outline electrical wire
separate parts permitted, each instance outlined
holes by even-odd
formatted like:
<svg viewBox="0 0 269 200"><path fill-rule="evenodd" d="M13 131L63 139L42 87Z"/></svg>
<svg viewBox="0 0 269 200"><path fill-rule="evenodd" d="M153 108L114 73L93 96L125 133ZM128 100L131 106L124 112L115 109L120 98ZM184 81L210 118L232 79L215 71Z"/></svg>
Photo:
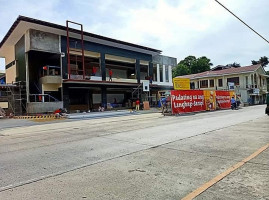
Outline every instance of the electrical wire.
<svg viewBox="0 0 269 200"><path fill-rule="evenodd" d="M269 44L269 41L256 31L241 19L237 16L231 11L222 4L217 0L215 0L216 2L229 12L241 22L255 33Z"/></svg>

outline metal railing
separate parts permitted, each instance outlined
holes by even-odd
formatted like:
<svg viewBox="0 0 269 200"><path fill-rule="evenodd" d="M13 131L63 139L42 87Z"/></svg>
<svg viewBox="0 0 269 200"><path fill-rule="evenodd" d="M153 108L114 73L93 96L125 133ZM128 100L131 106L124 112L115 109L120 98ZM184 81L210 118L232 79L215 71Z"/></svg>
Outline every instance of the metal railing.
<svg viewBox="0 0 269 200"><path fill-rule="evenodd" d="M52 96L48 94L31 94L29 95L30 97L30 102L59 102L59 100Z"/></svg>
<svg viewBox="0 0 269 200"><path fill-rule="evenodd" d="M61 68L57 66L51 66L47 65L43 67L42 74L44 76L60 76L61 74Z"/></svg>
<svg viewBox="0 0 269 200"><path fill-rule="evenodd" d="M251 89L258 88L258 85L256 84L247 84L246 87L247 89Z"/></svg>
<svg viewBox="0 0 269 200"><path fill-rule="evenodd" d="M260 85L254 84L256 85L251 84L247 84L249 85L246 85L246 89L256 89L254 88L258 89L265 90L267 89L267 86L265 85Z"/></svg>
<svg viewBox="0 0 269 200"><path fill-rule="evenodd" d="M132 98L134 98L134 95L137 91L137 98L141 97L140 96L140 90L142 87L141 88L142 84L141 82L136 89L135 87L134 90L132 92Z"/></svg>

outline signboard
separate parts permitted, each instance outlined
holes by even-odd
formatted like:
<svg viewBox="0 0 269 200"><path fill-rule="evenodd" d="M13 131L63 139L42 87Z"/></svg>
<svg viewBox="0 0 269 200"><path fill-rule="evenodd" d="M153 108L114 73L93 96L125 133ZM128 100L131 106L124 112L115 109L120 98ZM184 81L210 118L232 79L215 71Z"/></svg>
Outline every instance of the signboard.
<svg viewBox="0 0 269 200"><path fill-rule="evenodd" d="M175 114L193 112L216 110L217 109L230 109L231 107L231 97L236 95L234 91L223 91L191 90L172 90L171 93L171 101L172 113Z"/></svg>
<svg viewBox="0 0 269 200"><path fill-rule="evenodd" d="M206 110L210 111L212 110L216 110L216 95L215 91L210 91L204 90L204 94L205 100Z"/></svg>
<svg viewBox="0 0 269 200"><path fill-rule="evenodd" d="M204 94L202 90L174 90L172 91L171 92L171 99L172 113L175 114L190 112L206 111L206 107L204 101Z"/></svg>
<svg viewBox="0 0 269 200"><path fill-rule="evenodd" d="M190 79L184 78L173 78L173 83L175 91L176 90L190 90Z"/></svg>
<svg viewBox="0 0 269 200"><path fill-rule="evenodd" d="M143 91L145 92L149 92L149 80L144 80L142 81L143 85Z"/></svg>
<svg viewBox="0 0 269 200"><path fill-rule="evenodd" d="M219 109L227 109L231 108L231 98L230 94L232 94L228 91L215 91L216 95L216 107Z"/></svg>
<svg viewBox="0 0 269 200"><path fill-rule="evenodd" d="M230 91L230 98L235 97L236 97L236 93L234 91Z"/></svg>
<svg viewBox="0 0 269 200"><path fill-rule="evenodd" d="M230 90L234 90L235 89L235 85L234 82L228 82L228 89Z"/></svg>

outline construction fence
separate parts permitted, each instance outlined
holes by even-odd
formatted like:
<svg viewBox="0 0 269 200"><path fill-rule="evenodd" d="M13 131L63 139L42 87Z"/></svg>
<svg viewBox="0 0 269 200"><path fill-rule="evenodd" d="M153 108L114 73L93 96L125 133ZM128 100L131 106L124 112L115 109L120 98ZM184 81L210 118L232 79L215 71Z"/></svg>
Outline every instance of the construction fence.
<svg viewBox="0 0 269 200"><path fill-rule="evenodd" d="M209 111L214 110L227 109L231 108L231 97L236 95L233 91L213 91L193 90L172 90L171 93L171 106L172 114L190 113L193 112Z"/></svg>

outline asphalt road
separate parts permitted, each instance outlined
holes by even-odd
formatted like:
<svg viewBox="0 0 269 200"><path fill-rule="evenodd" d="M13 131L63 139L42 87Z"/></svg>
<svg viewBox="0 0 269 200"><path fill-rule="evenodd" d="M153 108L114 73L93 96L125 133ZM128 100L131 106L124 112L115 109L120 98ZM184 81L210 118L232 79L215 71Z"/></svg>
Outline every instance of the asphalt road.
<svg viewBox="0 0 269 200"><path fill-rule="evenodd" d="M175 117L163 117L158 113L84 120L68 121L4 129L0 130L0 199L125 199L182 199L197 189L199 194L194 197L198 199L269 199L269 149L258 150L269 143L269 119L264 113L265 106L254 106L234 111L230 110L211 112ZM244 161L242 165L207 188L203 185L218 176L254 153L258 152L248 162Z"/></svg>
<svg viewBox="0 0 269 200"><path fill-rule="evenodd" d="M92 119L105 118L116 117L134 115L139 115L143 113L148 113L143 111L139 112L130 113L130 111L128 110L121 110L119 111L111 111L101 112L81 113L75 113L69 114L68 120L46 120L38 119L34 120L20 119L19 120L15 119L0 119L0 131L5 130L3 129L18 127L31 126L45 124L57 123L62 122L60 123L66 122L79 120L79 121L87 119Z"/></svg>

